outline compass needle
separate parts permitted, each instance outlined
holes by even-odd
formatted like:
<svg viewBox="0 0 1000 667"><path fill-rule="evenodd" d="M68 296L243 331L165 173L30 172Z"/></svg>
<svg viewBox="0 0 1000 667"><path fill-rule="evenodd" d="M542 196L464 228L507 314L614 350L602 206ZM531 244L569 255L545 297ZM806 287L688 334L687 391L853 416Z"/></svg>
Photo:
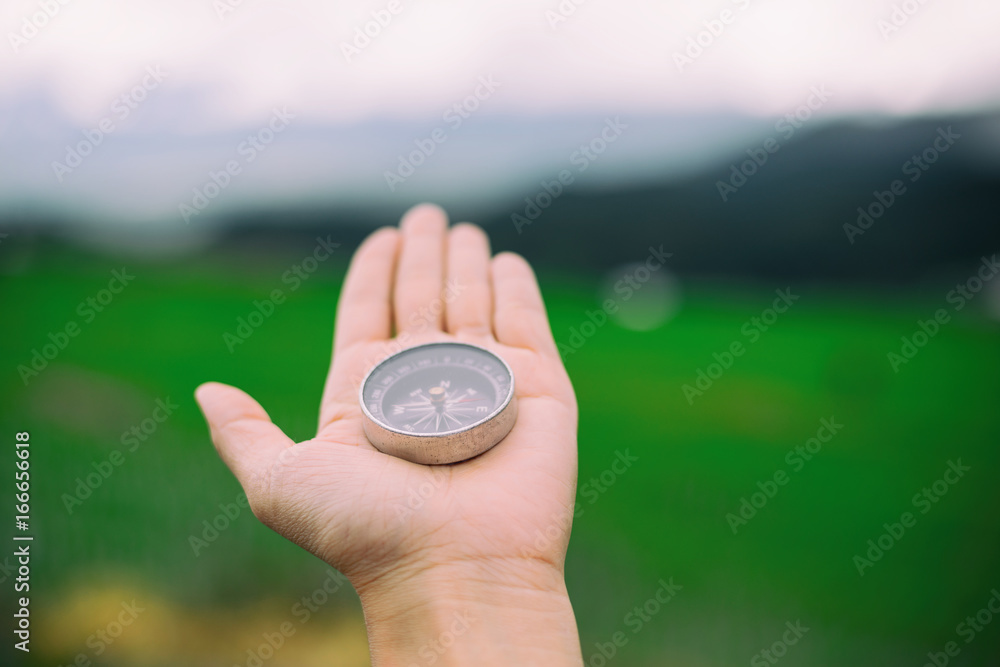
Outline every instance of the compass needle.
<svg viewBox="0 0 1000 667"><path fill-rule="evenodd" d="M415 424L419 424L425 420L427 420L435 413L431 412L430 412L415 422Z"/></svg>
<svg viewBox="0 0 1000 667"><path fill-rule="evenodd" d="M485 348L465 343L438 342L415 346L389 356L372 369L361 384L360 396L365 434L373 445L382 452L419 463L438 464L458 462L480 454L501 441L513 426L516 416L513 373L502 359Z"/></svg>

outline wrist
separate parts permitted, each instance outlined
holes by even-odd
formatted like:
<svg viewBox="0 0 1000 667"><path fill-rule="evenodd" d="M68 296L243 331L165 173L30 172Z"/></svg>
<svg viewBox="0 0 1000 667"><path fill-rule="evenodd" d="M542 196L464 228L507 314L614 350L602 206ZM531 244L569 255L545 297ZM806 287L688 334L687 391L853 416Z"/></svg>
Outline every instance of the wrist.
<svg viewBox="0 0 1000 667"><path fill-rule="evenodd" d="M561 568L538 562L498 563L484 560L431 566L416 572L408 572L402 568L383 575L376 580L356 584L364 609L374 667L407 667L435 664L443 667L473 664L484 667L515 664L578 667L582 661L576 624Z"/></svg>

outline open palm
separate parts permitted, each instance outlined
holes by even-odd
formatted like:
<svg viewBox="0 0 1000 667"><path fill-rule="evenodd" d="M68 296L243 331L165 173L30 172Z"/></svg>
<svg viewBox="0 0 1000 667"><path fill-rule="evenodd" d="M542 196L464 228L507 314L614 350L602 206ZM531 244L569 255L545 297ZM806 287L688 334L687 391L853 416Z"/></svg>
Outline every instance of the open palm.
<svg viewBox="0 0 1000 667"><path fill-rule="evenodd" d="M359 589L442 565L467 562L499 572L516 572L511 563L562 568L572 520L576 481L576 400L549 328L544 306L531 267L517 255L504 253L492 258L487 237L478 227L461 223L448 231L444 212L424 204L405 214L400 229L386 228L373 233L356 252L346 279L337 312L333 360L323 395L317 436L295 444L270 419L258 403L238 389L215 383L203 384L196 393L220 455L241 482L255 514L268 526L343 571ZM519 418L510 434L496 447L470 461L444 466L424 466L383 454L369 444L362 429L357 387L364 374L387 354L414 344L453 339L481 345L503 357L514 371Z"/></svg>

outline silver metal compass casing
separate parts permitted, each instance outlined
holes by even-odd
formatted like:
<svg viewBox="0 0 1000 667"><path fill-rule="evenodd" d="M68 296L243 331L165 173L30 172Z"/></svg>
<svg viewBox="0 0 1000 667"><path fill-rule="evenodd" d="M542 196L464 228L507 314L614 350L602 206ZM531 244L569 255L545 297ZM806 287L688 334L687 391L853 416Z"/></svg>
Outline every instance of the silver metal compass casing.
<svg viewBox="0 0 1000 667"><path fill-rule="evenodd" d="M447 464L463 461L483 453L501 441L512 429L517 417L517 405L514 393L514 378L512 370L502 358L485 348L462 342L444 341L413 346L388 356L371 369L360 384L359 401L362 410L364 431L370 443L384 453L420 464ZM384 395L371 384L374 378L393 374L392 365L407 357L414 357L425 351L438 356L452 349L459 355L464 349L470 355L496 362L478 365L489 367L490 371L484 371L466 361L467 367L457 363L434 364L421 360L426 365L408 371L414 374L454 367L466 372L471 368L492 381L489 374L506 379L499 385L507 390L502 395L498 392L493 398L493 404L482 417L451 429L422 432L391 424L379 408L379 417L369 409L370 405L379 405L371 395L378 391L377 400L384 400ZM423 405L419 409L425 411L430 409ZM432 399L421 396L426 403ZM428 394L439 388L432 387Z"/></svg>

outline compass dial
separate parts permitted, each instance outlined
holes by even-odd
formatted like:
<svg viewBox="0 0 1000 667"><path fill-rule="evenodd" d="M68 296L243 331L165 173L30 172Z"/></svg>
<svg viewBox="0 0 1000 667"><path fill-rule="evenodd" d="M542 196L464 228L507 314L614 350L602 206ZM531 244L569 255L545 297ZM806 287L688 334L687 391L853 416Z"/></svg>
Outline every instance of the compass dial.
<svg viewBox="0 0 1000 667"><path fill-rule="evenodd" d="M502 439L513 424L513 375L508 365L496 355L484 348L464 343L442 342L416 346L391 356L373 368L362 384L360 398L365 418L365 430L371 442L380 450L418 462L447 463L474 456Z"/></svg>

